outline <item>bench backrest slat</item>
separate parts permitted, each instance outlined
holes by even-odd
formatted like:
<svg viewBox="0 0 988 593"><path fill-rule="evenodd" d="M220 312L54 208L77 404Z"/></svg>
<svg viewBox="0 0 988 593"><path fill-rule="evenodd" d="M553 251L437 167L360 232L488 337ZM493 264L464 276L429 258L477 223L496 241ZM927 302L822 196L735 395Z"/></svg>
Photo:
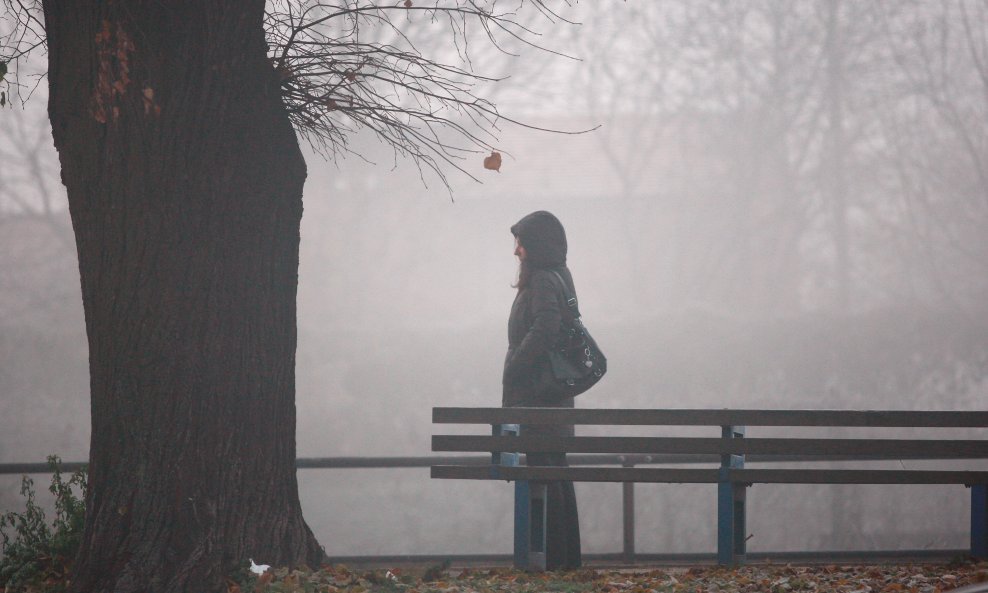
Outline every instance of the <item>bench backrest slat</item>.
<svg viewBox="0 0 988 593"><path fill-rule="evenodd" d="M497 476L492 476L487 468L464 466L433 466L431 470L431 478L475 479L480 480L498 479L511 480L571 480L585 482L653 482L676 483L717 483L719 476L717 469L705 469L600 467L503 466L497 468Z"/></svg>
<svg viewBox="0 0 988 593"><path fill-rule="evenodd" d="M730 439L687 437L584 437L437 435L432 437L432 450L450 452L553 452L631 454L655 454L814 455L880 456L890 458L971 459L988 458L988 440L892 439L749 438Z"/></svg>
<svg viewBox="0 0 988 593"><path fill-rule="evenodd" d="M720 480L721 470L665 468L508 466L496 468L496 475L491 475L491 468L471 466L444 466L432 466L431 478L443 478L487 480L491 479L518 480L568 480L584 482L708 483L716 483ZM727 471L729 481L736 483L819 484L988 484L988 471L896 470L791 469L732 469Z"/></svg>
<svg viewBox="0 0 988 593"><path fill-rule="evenodd" d="M822 469L737 469L731 470L730 481L743 483L812 484L959 484L967 485L988 483L988 471L952 470L906 470Z"/></svg>
<svg viewBox="0 0 988 593"><path fill-rule="evenodd" d="M523 408L471 408L433 407L433 424L530 424L621 425L630 426L659 425L726 426L731 425L752 426L886 427L988 428L988 411L864 411L842 410L725 410L685 409L599 409Z"/></svg>

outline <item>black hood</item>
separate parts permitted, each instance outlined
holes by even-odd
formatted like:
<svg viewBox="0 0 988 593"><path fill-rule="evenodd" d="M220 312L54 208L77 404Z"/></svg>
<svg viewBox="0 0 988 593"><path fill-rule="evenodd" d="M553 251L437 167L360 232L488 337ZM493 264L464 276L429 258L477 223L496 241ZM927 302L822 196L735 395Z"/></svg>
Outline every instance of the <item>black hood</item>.
<svg viewBox="0 0 988 593"><path fill-rule="evenodd" d="M567 242L564 228L558 219L552 214L546 211L538 211L525 216L517 223L511 227L512 234L518 238L519 242L526 250L528 263L537 268L548 268L566 266Z"/></svg>

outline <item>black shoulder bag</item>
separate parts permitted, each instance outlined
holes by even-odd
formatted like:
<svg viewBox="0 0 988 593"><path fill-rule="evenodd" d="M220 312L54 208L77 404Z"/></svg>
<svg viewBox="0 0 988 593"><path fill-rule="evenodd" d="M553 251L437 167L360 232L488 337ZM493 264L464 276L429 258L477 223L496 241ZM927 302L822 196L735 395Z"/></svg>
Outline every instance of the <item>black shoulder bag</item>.
<svg viewBox="0 0 988 593"><path fill-rule="evenodd" d="M567 307L563 315L561 336L549 354L550 363L557 390L564 397L570 397L582 394L598 382L606 372L607 366L606 358L591 335L582 322L576 298L561 275L557 271L551 270L560 283Z"/></svg>

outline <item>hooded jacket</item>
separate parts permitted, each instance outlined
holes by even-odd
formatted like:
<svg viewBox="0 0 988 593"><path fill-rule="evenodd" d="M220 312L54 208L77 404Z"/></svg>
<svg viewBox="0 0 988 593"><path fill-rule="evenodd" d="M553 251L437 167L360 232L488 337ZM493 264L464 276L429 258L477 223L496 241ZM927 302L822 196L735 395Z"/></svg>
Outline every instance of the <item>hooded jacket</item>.
<svg viewBox="0 0 988 593"><path fill-rule="evenodd" d="M571 273L566 266L567 244L565 230L557 218L549 212L539 211L528 215L511 227L511 231L525 249L527 256L525 265L529 267L527 282L520 287L512 305L508 326L508 349L504 363L502 404L508 406L526 405L537 406L566 405L552 390L553 382L547 354L560 337L566 299L553 272L558 272L574 295L576 294Z"/></svg>
<svg viewBox="0 0 988 593"><path fill-rule="evenodd" d="M502 406L574 407L574 398L557 395L547 353L559 337L566 308L564 293L553 271L558 272L575 296L573 279L566 265L567 243L563 226L556 217L546 211L538 211L523 218L510 229L526 251L525 269L510 314L508 328L509 345L504 367ZM555 481L546 485L546 566L549 570L578 568L582 563L579 524L575 492L572 482ZM531 436L574 436L573 425L522 425L522 433ZM565 453L527 453L526 464L534 466L566 466Z"/></svg>

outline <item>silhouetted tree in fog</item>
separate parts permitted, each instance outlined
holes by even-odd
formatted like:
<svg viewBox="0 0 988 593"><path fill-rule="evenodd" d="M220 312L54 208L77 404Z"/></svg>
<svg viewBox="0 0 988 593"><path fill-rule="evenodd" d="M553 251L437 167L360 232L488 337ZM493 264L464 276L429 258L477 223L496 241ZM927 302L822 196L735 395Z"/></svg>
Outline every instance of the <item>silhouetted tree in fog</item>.
<svg viewBox="0 0 988 593"><path fill-rule="evenodd" d="M504 118L472 88L482 77L469 69L470 44L529 38L528 11L554 22L559 18L539 0L503 12L500 4L464 0L421 6L411 1L383 7L361 2L149 1L44 0L42 15L33 4L6 0L7 17L18 24L1 39L5 97L19 93L26 81L17 71L26 50L44 44L48 54L49 114L75 233L89 346L92 422L86 528L71 583L72 591L220 591L232 570L250 556L269 564L318 565L325 555L301 516L295 472L295 404L296 297L302 193L306 170L295 132L330 152L347 149L349 133L367 127L398 152L440 175L490 147L495 128ZM424 56L401 30L416 20L451 38L448 50Z"/></svg>
<svg viewBox="0 0 988 593"><path fill-rule="evenodd" d="M903 2L896 11L885 9L883 39L900 74L886 107L876 114L881 130L889 193L894 197L887 206L886 240L892 247L888 255L898 273L886 281L907 298L920 302L941 302L979 317L988 291L988 245L984 230L988 224L988 7L984 3L946 0L939 2Z"/></svg>
<svg viewBox="0 0 988 593"><path fill-rule="evenodd" d="M72 269L75 254L67 217L62 206L64 197L53 178L58 167L50 148L49 127L43 113L16 109L0 111L0 324L7 325L35 324L46 316L74 306L74 293L56 280L53 270Z"/></svg>

